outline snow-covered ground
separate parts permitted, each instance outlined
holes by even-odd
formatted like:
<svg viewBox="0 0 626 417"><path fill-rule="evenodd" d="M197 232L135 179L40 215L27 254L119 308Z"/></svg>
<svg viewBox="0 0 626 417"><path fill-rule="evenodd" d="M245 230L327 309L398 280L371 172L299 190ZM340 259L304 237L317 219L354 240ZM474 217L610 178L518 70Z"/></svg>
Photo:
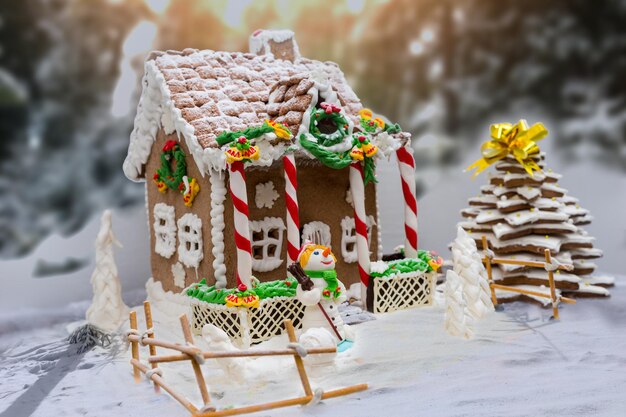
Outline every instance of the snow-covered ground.
<svg viewBox="0 0 626 417"><path fill-rule="evenodd" d="M563 305L560 321L549 320L550 312L533 305L519 303L509 304L480 323L475 339L468 341L450 337L444 332L442 307L432 307L380 315L377 320L356 325L357 343L353 349L340 354L335 375L319 371L312 374L313 385L327 389L365 382L371 385L368 391L326 401L312 408L294 407L256 414L268 416L324 415L329 416L474 416L626 416L626 284L619 278L609 300L582 299L575 305ZM28 330L0 335L0 417L41 416L186 416L186 411L166 394L156 395L147 381L134 385L128 361L130 353L122 350L116 357L100 347L82 356L71 354L65 342L68 321L51 325L46 321L41 327L31 322ZM273 359L261 358L248 365L251 377L248 385L225 384L221 369L209 360L203 367L212 396L220 408L294 397L301 394L298 378L291 358ZM192 371L187 363L163 366L165 379L183 390L196 404L200 402ZM159 338L183 342L176 318L155 308L156 330ZM68 318L88 304L75 304ZM268 342L281 346L282 340Z"/></svg>

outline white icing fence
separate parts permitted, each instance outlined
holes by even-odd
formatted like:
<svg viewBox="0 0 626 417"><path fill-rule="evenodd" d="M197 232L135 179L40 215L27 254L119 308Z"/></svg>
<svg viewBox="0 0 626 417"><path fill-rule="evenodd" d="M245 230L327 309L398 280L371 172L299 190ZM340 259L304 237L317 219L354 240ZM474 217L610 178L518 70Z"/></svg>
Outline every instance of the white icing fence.
<svg viewBox="0 0 626 417"><path fill-rule="evenodd" d="M426 273L417 271L419 272L405 273L389 278L380 277L372 278L373 282L373 305L374 313L383 313L419 307L432 305L437 273L435 272Z"/></svg>
<svg viewBox="0 0 626 417"><path fill-rule="evenodd" d="M300 328L304 314L304 306L294 297L276 297L260 301L259 308L229 307L222 305L211 304L195 299L191 302L192 314L192 329L195 334L201 334L204 324L212 324L222 329L237 346L244 348L262 342L282 333L284 329L283 322L287 319L292 321L294 328Z"/></svg>

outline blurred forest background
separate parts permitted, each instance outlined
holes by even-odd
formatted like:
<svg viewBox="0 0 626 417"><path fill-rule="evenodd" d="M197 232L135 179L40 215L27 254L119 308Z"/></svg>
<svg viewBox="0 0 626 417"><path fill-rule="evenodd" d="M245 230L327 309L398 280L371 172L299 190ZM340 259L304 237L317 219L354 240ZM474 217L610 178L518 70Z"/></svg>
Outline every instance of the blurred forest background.
<svg viewBox="0 0 626 417"><path fill-rule="evenodd" d="M417 138L419 170L439 171L458 167L463 155L479 155L478 144L486 139L488 125L516 112L551 118L551 137L558 138L557 153L571 161L591 159L620 173L626 171L626 1L550 0L333 0L311 1L264 0L250 1L162 0L24 0L0 2L0 257L7 259L26 255L52 232L70 236L104 208L143 205L144 188L128 181L121 171L135 112L144 57L151 49L184 49L247 50L247 36L257 28L289 28L295 31L302 54L310 58L337 61L365 104L402 125ZM428 192L429 182L421 179L419 193Z"/></svg>

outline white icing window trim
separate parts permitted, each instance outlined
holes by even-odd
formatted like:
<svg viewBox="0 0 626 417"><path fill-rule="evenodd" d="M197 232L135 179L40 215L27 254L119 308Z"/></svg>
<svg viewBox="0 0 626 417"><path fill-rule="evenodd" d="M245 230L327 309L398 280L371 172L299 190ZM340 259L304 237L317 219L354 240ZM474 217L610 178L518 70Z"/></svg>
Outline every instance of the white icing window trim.
<svg viewBox="0 0 626 417"><path fill-rule="evenodd" d="M302 242L310 241L316 244L327 246L331 247L331 234L330 227L326 224L320 221L313 221L308 223L303 226L302 237Z"/></svg>
<svg viewBox="0 0 626 417"><path fill-rule="evenodd" d="M341 251L343 259L346 263L355 263L358 259L356 244L356 237L355 222L353 217L346 216L341 221L342 234L341 241ZM368 244L371 242L372 226L376 224L375 219L372 215L368 215L366 221L368 236Z"/></svg>
<svg viewBox="0 0 626 417"><path fill-rule="evenodd" d="M286 228L283 219L276 217L267 217L262 220L254 221L250 221L252 257L252 270L259 272L264 272L271 271L279 267L284 262L281 258L284 231ZM255 258L255 254L261 252L261 259ZM270 251L273 247L273 252Z"/></svg>
<svg viewBox="0 0 626 417"><path fill-rule="evenodd" d="M155 244L154 251L161 256L169 259L174 253L176 249L176 232L175 211L175 207L162 203L156 203L153 208L153 217L154 215L153 229L155 240Z"/></svg>
<svg viewBox="0 0 626 417"><path fill-rule="evenodd" d="M202 222L202 221L196 214L188 213L179 218L177 223L178 227L178 238L179 242L178 249L178 258L185 266L190 267L197 268L200 262L203 258Z"/></svg>

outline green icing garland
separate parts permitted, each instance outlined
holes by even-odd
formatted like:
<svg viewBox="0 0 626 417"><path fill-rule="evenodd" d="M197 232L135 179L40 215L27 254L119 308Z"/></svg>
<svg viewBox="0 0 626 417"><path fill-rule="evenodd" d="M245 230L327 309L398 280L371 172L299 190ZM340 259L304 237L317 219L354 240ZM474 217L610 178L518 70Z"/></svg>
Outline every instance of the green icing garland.
<svg viewBox="0 0 626 417"><path fill-rule="evenodd" d="M233 132L225 131L219 134L216 138L216 141L220 147L221 146L232 142L243 136L249 140L257 138L265 134L274 132L275 128L271 126L265 121L261 126L251 127L245 129L240 131Z"/></svg>
<svg viewBox="0 0 626 417"><path fill-rule="evenodd" d="M319 144L307 139L303 133L300 137L300 143L303 148L309 152L322 163L327 166L334 169L342 169L348 166L355 161L349 156L350 150L343 152L335 152L322 148ZM372 158L364 158L364 183L367 184L370 182L376 183L377 181L375 175L375 164ZM353 141L353 145L356 145L358 139L354 138Z"/></svg>
<svg viewBox="0 0 626 417"><path fill-rule="evenodd" d="M389 268L383 272L372 272L370 277L376 278L380 277L387 278L395 276L397 274L415 272L419 271L426 272L432 272L434 268L428 263L436 257L428 251L422 250L418 250L418 258L407 258L388 262Z"/></svg>
<svg viewBox="0 0 626 417"><path fill-rule="evenodd" d="M286 278L288 279L260 283L254 288L245 291L246 295L257 295L261 300L274 297L295 297L296 293L297 281L292 278ZM231 294L243 294L236 289L218 289L213 286L208 286L203 278L199 283L191 285L186 291L187 296L210 303L224 305L226 304L226 297Z"/></svg>

